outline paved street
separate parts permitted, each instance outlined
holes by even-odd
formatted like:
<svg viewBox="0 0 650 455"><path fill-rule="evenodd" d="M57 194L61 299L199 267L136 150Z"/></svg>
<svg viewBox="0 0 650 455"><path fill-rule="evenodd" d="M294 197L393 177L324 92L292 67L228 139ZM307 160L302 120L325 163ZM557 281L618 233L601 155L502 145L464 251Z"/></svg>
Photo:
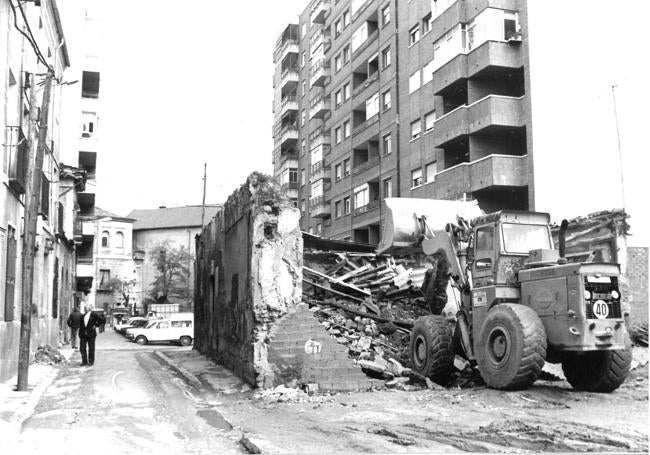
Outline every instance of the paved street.
<svg viewBox="0 0 650 455"><path fill-rule="evenodd" d="M66 454L107 453L170 454L239 453L237 442L227 439L219 428L230 428L209 405L195 397L178 374L159 360L154 351L162 346L140 346L129 342L110 329L97 338L96 361L94 367L80 367L80 353L73 354L69 367L61 370L56 380L47 390L37 406L34 415L24 424L18 447L15 452L30 453ZM165 350L188 350L180 347L163 346Z"/></svg>

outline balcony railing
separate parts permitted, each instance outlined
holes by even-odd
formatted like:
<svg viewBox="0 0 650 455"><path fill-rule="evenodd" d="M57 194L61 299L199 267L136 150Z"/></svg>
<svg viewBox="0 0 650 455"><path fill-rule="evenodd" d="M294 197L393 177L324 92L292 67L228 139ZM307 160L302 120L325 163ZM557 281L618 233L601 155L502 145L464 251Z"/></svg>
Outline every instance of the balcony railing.
<svg viewBox="0 0 650 455"><path fill-rule="evenodd" d="M291 67L284 70L281 74L281 87L291 84L291 85L298 84L299 78L299 73L297 67Z"/></svg>
<svg viewBox="0 0 650 455"><path fill-rule="evenodd" d="M309 200L310 212L313 217L325 218L330 216L330 206L329 201L326 200L324 196L318 196Z"/></svg>
<svg viewBox="0 0 650 455"><path fill-rule="evenodd" d="M311 181L316 181L321 179L325 179L329 180L329 176L330 166L326 164L325 160L321 160L311 165Z"/></svg>
<svg viewBox="0 0 650 455"><path fill-rule="evenodd" d="M352 171L353 175L358 175L358 174L363 172L368 169L379 164L379 159L378 157L366 161L354 167L353 167Z"/></svg>
<svg viewBox="0 0 650 455"><path fill-rule="evenodd" d="M375 31L368 35L367 39L352 53L352 59L356 58L356 57L364 51L370 44L378 38L378 30L375 30Z"/></svg>
<svg viewBox="0 0 650 455"><path fill-rule="evenodd" d="M367 88L379 79L379 71L376 71L376 72L369 76L364 82L360 84L355 88L353 90L352 96L353 98L357 96Z"/></svg>
<svg viewBox="0 0 650 455"><path fill-rule="evenodd" d="M330 73L330 64L329 60L325 59L319 59L315 64L311 66L310 70L311 78L311 86L322 86Z"/></svg>
<svg viewBox="0 0 650 455"><path fill-rule="evenodd" d="M313 149L321 145L330 145L331 143L330 130L328 129L326 130L320 127L309 135L310 146L312 150ZM330 150L328 146L327 154Z"/></svg>
<svg viewBox="0 0 650 455"><path fill-rule="evenodd" d="M312 36L310 43L310 48L312 49L312 53L315 53L320 45L323 45L323 52L327 52L331 44L330 34L326 33L321 30Z"/></svg>
<svg viewBox="0 0 650 455"><path fill-rule="evenodd" d="M377 122L379 118L379 114L375 114L374 116L368 119L367 119L353 128L352 135L354 136L360 133L366 129L368 127L373 124Z"/></svg>
<svg viewBox="0 0 650 455"><path fill-rule="evenodd" d="M381 202L377 199L378 200L371 201L367 204L363 206L356 208L355 209L353 215L355 216L363 214L379 207L380 203Z"/></svg>
<svg viewBox="0 0 650 455"><path fill-rule="evenodd" d="M299 186L298 182L286 182L281 185L281 189L285 191L290 190L297 190Z"/></svg>
<svg viewBox="0 0 650 455"><path fill-rule="evenodd" d="M320 24L324 23L326 18L329 13L331 6L331 0L319 0L312 9L310 17L311 17L311 22L315 24L315 23Z"/></svg>
<svg viewBox="0 0 650 455"><path fill-rule="evenodd" d="M8 163L8 175L9 179L8 183L12 190L19 194L24 194L26 190L26 185L28 162L29 157L27 141L20 127L16 126L8 126L5 130L5 149L4 153Z"/></svg>

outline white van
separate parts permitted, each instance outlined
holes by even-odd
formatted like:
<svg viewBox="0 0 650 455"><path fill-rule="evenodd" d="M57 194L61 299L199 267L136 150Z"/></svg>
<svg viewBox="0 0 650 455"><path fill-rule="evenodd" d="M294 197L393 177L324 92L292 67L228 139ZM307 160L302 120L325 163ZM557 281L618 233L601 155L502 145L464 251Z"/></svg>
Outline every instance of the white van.
<svg viewBox="0 0 650 455"><path fill-rule="evenodd" d="M176 313L164 319L153 321L145 328L140 328L131 330L130 337L136 342L143 345L152 342L178 342L183 346L187 346L191 344L194 338L194 317L193 313Z"/></svg>

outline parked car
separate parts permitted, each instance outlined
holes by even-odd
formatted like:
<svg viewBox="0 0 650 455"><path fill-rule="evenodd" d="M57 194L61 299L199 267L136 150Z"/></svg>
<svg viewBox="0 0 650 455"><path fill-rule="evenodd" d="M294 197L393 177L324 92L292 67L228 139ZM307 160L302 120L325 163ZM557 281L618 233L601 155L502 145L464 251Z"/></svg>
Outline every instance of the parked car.
<svg viewBox="0 0 650 455"><path fill-rule="evenodd" d="M130 327L126 328L125 335L128 339L133 340L134 336L133 334L135 330L146 328L150 328L160 320L156 319L154 320L148 320L146 325L139 327Z"/></svg>
<svg viewBox="0 0 650 455"><path fill-rule="evenodd" d="M192 313L178 313L165 319L152 321L153 322L145 327L130 330L130 334L135 342L143 345L152 342L176 342L183 346L189 346L192 342L194 338L194 329L193 324L194 318Z"/></svg>
<svg viewBox="0 0 650 455"><path fill-rule="evenodd" d="M149 320L142 318L131 322L129 325L124 326L120 328L119 332L124 335L126 334L126 330L130 328L137 328L146 326L149 322Z"/></svg>
<svg viewBox="0 0 650 455"><path fill-rule="evenodd" d="M133 317L126 319L124 319L120 322L113 325L114 330L120 332L122 328L129 327L130 327L132 323L138 320L146 320L146 318L142 317Z"/></svg>

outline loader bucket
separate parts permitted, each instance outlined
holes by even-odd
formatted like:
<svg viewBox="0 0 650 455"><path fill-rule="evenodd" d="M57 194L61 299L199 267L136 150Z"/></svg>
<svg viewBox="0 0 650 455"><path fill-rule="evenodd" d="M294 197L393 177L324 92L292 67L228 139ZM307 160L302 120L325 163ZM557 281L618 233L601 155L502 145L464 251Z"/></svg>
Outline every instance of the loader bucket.
<svg viewBox="0 0 650 455"><path fill-rule="evenodd" d="M457 215L470 220L483 214L476 201L457 201L411 198L385 198L386 212L382 233L382 237L377 249L378 253L388 253L401 255L422 252L421 246L416 246L420 232L420 224L417 219L426 215L426 224L433 231L444 230L447 223L456 223Z"/></svg>

